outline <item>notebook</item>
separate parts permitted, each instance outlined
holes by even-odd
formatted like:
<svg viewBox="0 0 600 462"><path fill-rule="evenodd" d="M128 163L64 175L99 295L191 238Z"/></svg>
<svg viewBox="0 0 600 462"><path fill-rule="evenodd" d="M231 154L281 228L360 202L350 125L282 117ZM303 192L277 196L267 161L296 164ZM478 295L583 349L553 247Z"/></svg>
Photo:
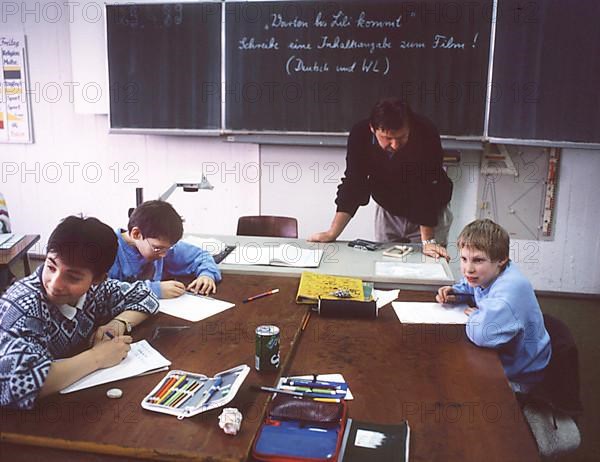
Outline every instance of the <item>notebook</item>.
<svg viewBox="0 0 600 462"><path fill-rule="evenodd" d="M123 379L140 375L144 375L148 373L162 371L172 363L163 356L145 340L131 344L131 349L125 359L115 366L98 370L84 377L78 381L60 391L61 394L64 394Z"/></svg>

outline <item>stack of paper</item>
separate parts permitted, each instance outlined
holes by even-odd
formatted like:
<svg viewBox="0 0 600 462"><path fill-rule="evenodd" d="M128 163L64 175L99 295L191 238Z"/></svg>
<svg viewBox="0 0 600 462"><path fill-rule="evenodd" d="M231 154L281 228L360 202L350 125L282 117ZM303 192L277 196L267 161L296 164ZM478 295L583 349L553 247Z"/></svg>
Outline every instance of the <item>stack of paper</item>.
<svg viewBox="0 0 600 462"><path fill-rule="evenodd" d="M84 377L71 385L60 391L61 394L65 394L94 386L111 382L148 373L152 371L157 372L164 369L172 363L164 357L145 340L131 344L131 349L125 359L118 364L112 367L98 370Z"/></svg>

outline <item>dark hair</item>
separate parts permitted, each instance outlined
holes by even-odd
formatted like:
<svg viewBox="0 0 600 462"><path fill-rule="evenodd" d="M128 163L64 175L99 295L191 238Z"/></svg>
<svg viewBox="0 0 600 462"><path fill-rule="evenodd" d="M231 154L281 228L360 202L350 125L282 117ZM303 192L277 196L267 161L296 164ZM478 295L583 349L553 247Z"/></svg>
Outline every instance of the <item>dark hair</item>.
<svg viewBox="0 0 600 462"><path fill-rule="evenodd" d="M114 262L118 246L118 242L115 232L107 225L93 217L85 218L74 216L69 216L62 220L49 237L47 248L47 253L53 252L63 261L70 265L91 270L95 278L107 272Z"/></svg>
<svg viewBox="0 0 600 462"><path fill-rule="evenodd" d="M128 231L132 231L133 227L138 227L145 238L149 238L167 239L172 245L179 241L183 234L183 220L170 203L158 200L151 200L143 203L135 209L130 217L128 225Z"/></svg>
<svg viewBox="0 0 600 462"><path fill-rule="evenodd" d="M402 129L409 126L412 115L412 112L409 105L398 98L390 98L378 101L371 111L370 119L370 123L374 130L380 129L385 131Z"/></svg>

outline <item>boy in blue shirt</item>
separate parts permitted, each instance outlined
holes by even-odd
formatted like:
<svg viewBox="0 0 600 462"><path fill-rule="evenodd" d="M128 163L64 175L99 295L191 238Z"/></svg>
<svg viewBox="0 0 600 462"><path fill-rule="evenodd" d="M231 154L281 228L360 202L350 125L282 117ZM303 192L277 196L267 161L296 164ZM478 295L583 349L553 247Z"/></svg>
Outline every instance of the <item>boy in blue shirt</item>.
<svg viewBox="0 0 600 462"><path fill-rule="evenodd" d="M497 350L506 374L514 391L526 393L543 379L544 368L548 365L551 355L550 338L545 328L542 314L531 284L509 258L509 234L493 221L486 219L473 221L463 229L458 238L463 279L453 286L446 286L439 289L436 299L439 303L451 303L460 301L469 295L474 297L476 307L464 310L468 317L466 332L470 340L478 346L492 348Z"/></svg>
<svg viewBox="0 0 600 462"><path fill-rule="evenodd" d="M146 201L136 208L130 217L127 230L116 229L119 246L116 259L109 271L109 277L127 281L144 280L158 298L174 298L180 296L187 290L195 293L208 294L216 292L216 282L221 281L221 274L212 256L207 252L193 245L180 241L183 234L183 225L182 218L169 203L158 200ZM195 279L187 286L176 280L161 280L165 277L194 275Z"/></svg>
<svg viewBox="0 0 600 462"><path fill-rule="evenodd" d="M52 233L48 242L45 263L31 275L14 283L0 299L0 406L31 409L38 398L57 392L96 370L118 364L128 355L132 338L128 334L133 327L158 310L158 300L142 282L132 284L106 279L106 272L113 262L117 247L117 241L111 228L95 218L82 218L71 216L63 220Z"/></svg>

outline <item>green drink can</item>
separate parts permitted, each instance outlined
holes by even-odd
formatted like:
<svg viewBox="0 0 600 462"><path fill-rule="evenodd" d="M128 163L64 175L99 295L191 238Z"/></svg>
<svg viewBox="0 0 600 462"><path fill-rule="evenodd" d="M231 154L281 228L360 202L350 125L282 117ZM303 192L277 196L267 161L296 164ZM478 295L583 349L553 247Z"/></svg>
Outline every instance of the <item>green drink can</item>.
<svg viewBox="0 0 600 462"><path fill-rule="evenodd" d="M273 371L278 369L280 361L279 347L280 345L280 330L277 326L271 325L261 325L256 328L255 333L256 352L255 357L255 368L259 371Z"/></svg>

